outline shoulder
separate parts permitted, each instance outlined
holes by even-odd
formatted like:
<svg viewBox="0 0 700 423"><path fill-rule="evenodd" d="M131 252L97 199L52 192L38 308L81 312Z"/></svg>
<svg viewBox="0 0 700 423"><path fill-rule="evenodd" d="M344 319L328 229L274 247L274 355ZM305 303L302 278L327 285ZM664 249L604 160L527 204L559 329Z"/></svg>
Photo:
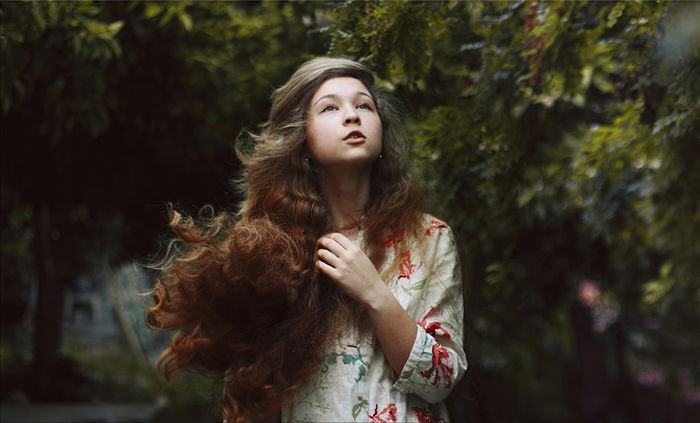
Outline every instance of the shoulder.
<svg viewBox="0 0 700 423"><path fill-rule="evenodd" d="M455 240L452 228L448 224L447 222L433 215L426 213L423 214L420 233L416 234L419 237L424 238L420 241L429 245L440 245L444 248L446 246L454 246Z"/></svg>
<svg viewBox="0 0 700 423"><path fill-rule="evenodd" d="M447 222L431 214L424 213L420 225L420 231L414 235L418 238L418 245L423 245L427 251L432 251L439 254L444 252L450 249L454 249L456 245L454 235L452 229Z"/></svg>
<svg viewBox="0 0 700 423"><path fill-rule="evenodd" d="M424 213L422 217L423 235L427 237L431 237L440 234L446 233L451 234L451 229L447 223L443 220L438 218L435 216L428 213Z"/></svg>
<svg viewBox="0 0 700 423"><path fill-rule="evenodd" d="M388 234L384 240L384 248L394 247L403 250L407 249L427 252L434 249L439 244L454 244L454 238L451 227L443 220L429 213L423 213L410 231L402 230L394 232Z"/></svg>

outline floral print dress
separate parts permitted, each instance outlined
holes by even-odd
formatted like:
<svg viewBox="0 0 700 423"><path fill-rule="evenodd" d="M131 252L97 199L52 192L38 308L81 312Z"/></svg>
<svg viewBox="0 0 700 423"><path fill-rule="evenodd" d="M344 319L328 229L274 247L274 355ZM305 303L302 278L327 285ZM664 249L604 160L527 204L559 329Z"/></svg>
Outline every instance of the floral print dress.
<svg viewBox="0 0 700 423"><path fill-rule="evenodd" d="M390 235L385 242L386 247L398 246L400 254L399 269L387 284L407 313L417 322L418 331L411 353L400 375L395 376L371 329L360 338L357 327L350 327L327 353L321 369L298 394L294 403L282 410L282 422L402 422L441 423L450 421L443 401L466 371L467 362L462 345L463 329L463 307L462 284L457 250L453 234L446 223L426 214L423 248L418 248L418 243L405 240L402 234ZM394 260L394 248L387 248L386 266ZM356 242L362 246L361 234ZM387 269L381 268L380 275Z"/></svg>

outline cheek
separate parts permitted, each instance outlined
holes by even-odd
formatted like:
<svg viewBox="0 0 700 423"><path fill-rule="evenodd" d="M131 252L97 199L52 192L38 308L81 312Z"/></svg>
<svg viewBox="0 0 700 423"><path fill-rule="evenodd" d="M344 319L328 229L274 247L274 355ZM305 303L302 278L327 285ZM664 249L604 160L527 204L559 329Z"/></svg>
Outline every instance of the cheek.
<svg viewBox="0 0 700 423"><path fill-rule="evenodd" d="M383 131L382 124L381 120L377 117L376 119L375 126L375 133L380 142L380 146L381 146L383 138Z"/></svg>
<svg viewBox="0 0 700 423"><path fill-rule="evenodd" d="M322 139L323 137L328 135L328 130L329 122L321 118L316 117L308 120L306 127L307 137L312 137L316 139Z"/></svg>
<svg viewBox="0 0 700 423"><path fill-rule="evenodd" d="M326 136L323 126L316 122L315 123L308 125L306 129L306 144L310 154L314 157L317 158L324 155L325 150L327 150L327 146L324 140Z"/></svg>

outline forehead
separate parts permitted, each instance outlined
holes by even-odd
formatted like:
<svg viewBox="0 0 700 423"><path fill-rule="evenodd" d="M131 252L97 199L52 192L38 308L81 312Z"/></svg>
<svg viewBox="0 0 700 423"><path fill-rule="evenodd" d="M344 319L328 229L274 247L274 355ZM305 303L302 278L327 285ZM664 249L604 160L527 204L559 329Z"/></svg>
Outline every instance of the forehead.
<svg viewBox="0 0 700 423"><path fill-rule="evenodd" d="M323 82L316 91L312 99L312 103L324 96L329 96L350 97L355 95L359 92L371 96L368 89L366 87L360 80L352 77L334 77Z"/></svg>

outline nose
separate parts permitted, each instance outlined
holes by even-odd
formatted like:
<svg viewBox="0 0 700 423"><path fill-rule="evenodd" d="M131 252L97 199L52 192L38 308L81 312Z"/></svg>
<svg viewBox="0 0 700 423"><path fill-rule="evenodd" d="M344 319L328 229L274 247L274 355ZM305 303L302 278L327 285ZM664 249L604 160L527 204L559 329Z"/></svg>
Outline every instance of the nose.
<svg viewBox="0 0 700 423"><path fill-rule="evenodd" d="M354 107L349 109L348 110L345 115L344 119L344 123L347 125L348 124L359 123L360 119L358 114Z"/></svg>

